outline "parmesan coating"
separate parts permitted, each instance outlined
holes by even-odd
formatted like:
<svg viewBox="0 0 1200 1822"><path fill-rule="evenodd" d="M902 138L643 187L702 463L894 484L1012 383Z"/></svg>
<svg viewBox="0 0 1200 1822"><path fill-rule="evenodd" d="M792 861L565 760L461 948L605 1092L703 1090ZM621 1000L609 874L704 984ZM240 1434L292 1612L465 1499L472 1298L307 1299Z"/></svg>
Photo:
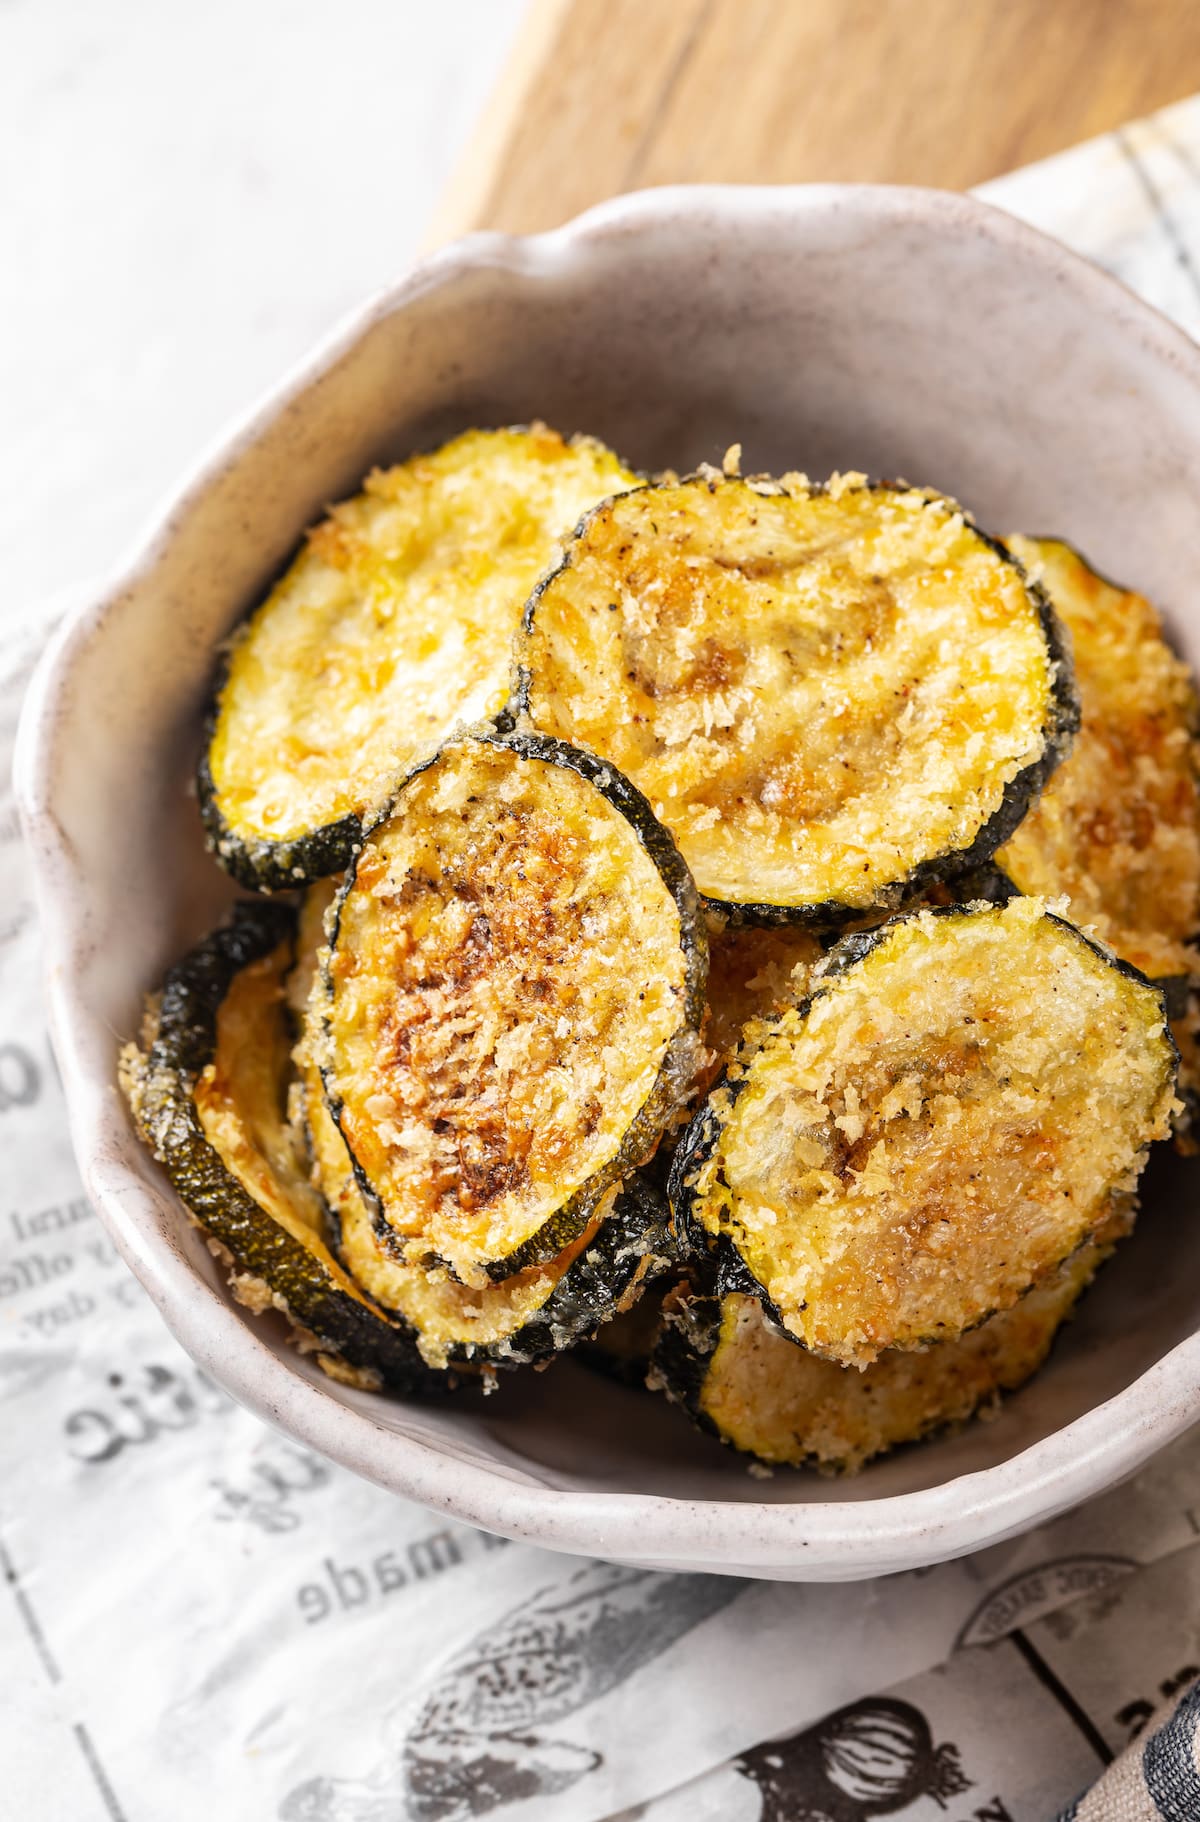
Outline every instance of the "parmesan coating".
<svg viewBox="0 0 1200 1822"><path fill-rule="evenodd" d="M391 816L366 843L338 913L336 942L313 1002L319 1060L342 1133L400 1254L416 1259L436 1255L464 1283L484 1284L488 1267L505 1262L579 1195L598 1198L628 1159L629 1135L649 1123L639 1142L648 1151L688 1085L698 1049L680 910L637 830L595 785L568 766L479 741L462 741L408 783ZM576 1201L576 1233L594 1210Z"/></svg>
<svg viewBox="0 0 1200 1822"><path fill-rule="evenodd" d="M1035 899L1014 899L1006 906L913 914L884 927L877 937L847 939L852 960L839 967L835 950L805 1007L783 1014L715 1093L706 1121L718 1123L715 1141L689 1179L693 1217L712 1235L728 1235L790 1333L814 1351L847 1364L867 1365L887 1348L911 1348L962 1332L1012 1304L1095 1232L1109 1215L1114 1194L1133 1190L1149 1142L1165 1135L1174 1106L1174 1054L1157 992L1119 968Z"/></svg>
<svg viewBox="0 0 1200 1822"><path fill-rule="evenodd" d="M531 602L518 652L532 724L610 757L643 791L678 842L702 892L714 900L808 910L871 907L931 864L954 864L1011 810L1011 797L1054 761L1068 716L1042 604L1030 595L1020 569L977 532L955 503L916 489L868 489L860 476L840 477L821 490L719 477L715 473L680 484L635 490L595 510Z"/></svg>
<svg viewBox="0 0 1200 1822"><path fill-rule="evenodd" d="M803 928L787 925L771 928L723 926L714 917L709 931L708 1016L702 1033L709 1057L700 1086L707 1087L732 1059L752 1023L773 1018L803 999L813 969L824 953L818 939Z"/></svg>
<svg viewBox="0 0 1200 1822"><path fill-rule="evenodd" d="M405 1263L384 1248L355 1178L349 1153L325 1102L321 1080L305 1036L296 1047L296 1063L303 1091L299 1111L311 1149L312 1181L337 1220L339 1255L353 1278L381 1307L399 1314L414 1327L416 1343L428 1366L445 1369L453 1353L494 1347L517 1332L548 1299L573 1260L586 1248L600 1224L597 1218L563 1253L543 1267L530 1268L496 1285L472 1288L454 1282L444 1267ZM289 996L303 1009L309 997L324 933L324 918L334 896L332 881L311 887L302 908L297 963L289 983Z"/></svg>
<svg viewBox="0 0 1200 1822"><path fill-rule="evenodd" d="M878 1454L996 1410L1002 1394L1017 1389L1043 1364L1058 1331L1111 1248L1116 1233L1082 1248L1043 1284L969 1333L920 1351L889 1351L861 1372L818 1357L784 1337L770 1324L756 1299L740 1293L722 1299L719 1337L704 1377L697 1407L729 1444L772 1464L815 1465L824 1472L854 1473Z"/></svg>
<svg viewBox="0 0 1200 1822"><path fill-rule="evenodd" d="M609 451L591 439L568 441L537 424L527 430L471 431L435 451L370 475L361 494L338 505L309 533L302 552L234 640L209 757L217 804L237 839L287 841L385 802L400 778L458 726L496 712L507 694L511 646L525 598L583 511L636 479Z"/></svg>
<svg viewBox="0 0 1200 1822"><path fill-rule="evenodd" d="M1056 541L1013 537L1009 546L1047 591L1071 636L1083 718L1073 749L1016 832L995 857L1021 892L1069 898L1071 921L1093 929L1115 952L1153 978L1189 975L1197 968L1193 940L1200 928L1200 812L1195 743L1196 699L1188 667L1169 650L1155 609L1141 596L1099 578L1069 546Z"/></svg>

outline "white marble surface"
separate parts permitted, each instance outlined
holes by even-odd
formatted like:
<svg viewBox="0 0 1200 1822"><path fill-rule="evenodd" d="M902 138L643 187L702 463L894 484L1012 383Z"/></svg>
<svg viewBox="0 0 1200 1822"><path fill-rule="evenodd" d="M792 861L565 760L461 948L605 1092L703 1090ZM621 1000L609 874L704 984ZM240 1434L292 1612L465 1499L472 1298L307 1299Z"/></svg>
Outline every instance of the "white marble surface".
<svg viewBox="0 0 1200 1822"><path fill-rule="evenodd" d="M207 0L199 7L163 0L0 0L0 575L0 624L10 624L52 593L113 568L161 499L211 440L347 309L405 267L516 32L524 0Z"/></svg>

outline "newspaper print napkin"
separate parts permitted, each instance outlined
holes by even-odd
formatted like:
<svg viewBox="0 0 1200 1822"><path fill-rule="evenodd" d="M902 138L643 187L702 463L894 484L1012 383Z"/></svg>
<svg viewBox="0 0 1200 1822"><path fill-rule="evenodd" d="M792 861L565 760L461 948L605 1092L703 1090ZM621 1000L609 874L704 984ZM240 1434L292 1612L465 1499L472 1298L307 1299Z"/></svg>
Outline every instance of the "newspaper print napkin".
<svg viewBox="0 0 1200 1822"><path fill-rule="evenodd" d="M192 1366L115 1254L81 1192L42 1020L35 917L7 777L17 710L45 625L0 643L0 1329L0 1572L0 1815L54 1822L206 1822L209 1817L287 1822L599 1822L606 1817L772 1822L863 1822L880 1815L978 1822L1043 1822L1088 1784L1200 1668L1200 1436L1182 1438L1129 1485L1021 1540L924 1573L853 1587L786 1587L631 1570L506 1544L389 1497L261 1426ZM987 187L988 196L1070 241L1200 332L1200 100ZM1200 1816L1185 1780L1196 1720L1192 1700L1119 1771L1122 1794L1109 1801L1107 1779L1077 1809L1079 1820Z"/></svg>

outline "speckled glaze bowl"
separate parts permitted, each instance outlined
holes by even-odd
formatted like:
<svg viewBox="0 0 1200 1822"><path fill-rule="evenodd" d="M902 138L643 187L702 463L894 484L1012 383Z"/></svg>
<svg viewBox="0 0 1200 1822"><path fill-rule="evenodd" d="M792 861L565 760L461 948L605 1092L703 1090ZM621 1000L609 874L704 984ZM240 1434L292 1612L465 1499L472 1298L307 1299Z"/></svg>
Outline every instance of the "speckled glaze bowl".
<svg viewBox="0 0 1200 1822"><path fill-rule="evenodd" d="M365 470L466 427L544 418L564 431L591 430L637 465L686 467L740 440L747 469L855 467L932 484L960 497L989 529L1059 533L1162 605L1179 645L1200 664L1200 350L1112 280L1009 217L963 197L901 188L673 189L622 198L545 237L474 236L437 254L364 310L203 463L119 581L66 628L43 663L27 703L19 753L19 793L39 879L53 1032L86 1185L119 1248L194 1358L244 1404L324 1454L416 1501L517 1539L644 1564L786 1579L849 1579L913 1568L1005 1538L1119 1480L1200 1414L1200 1174L1167 1155L1151 1166L1142 1225L1086 1301L1043 1372L991 1422L893 1455L846 1483L785 1471L762 1481L658 1399L610 1384L573 1363L509 1377L489 1400L468 1393L448 1411L406 1404L340 1387L230 1301L204 1244L135 1135L114 1083L118 1039L136 1029L143 994L233 894L205 853L189 780L216 646L327 502L355 488Z"/></svg>

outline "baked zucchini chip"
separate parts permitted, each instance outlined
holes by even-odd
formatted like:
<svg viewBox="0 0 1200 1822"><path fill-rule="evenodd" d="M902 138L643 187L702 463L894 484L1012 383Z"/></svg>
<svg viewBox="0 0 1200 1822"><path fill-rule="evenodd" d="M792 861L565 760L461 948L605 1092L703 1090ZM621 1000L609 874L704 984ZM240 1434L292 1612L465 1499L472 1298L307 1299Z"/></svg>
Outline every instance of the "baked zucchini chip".
<svg viewBox="0 0 1200 1822"><path fill-rule="evenodd" d="M408 780L391 809L363 844L335 906L330 946L315 987L310 1015L314 1055L381 1239L407 1263L441 1262L459 1282L477 1288L556 1258L590 1226L614 1185L647 1157L687 1093L699 1063L707 952L694 886L677 850L638 792L603 761L545 738L484 730L452 743Z"/></svg>
<svg viewBox="0 0 1200 1822"><path fill-rule="evenodd" d="M816 973L810 998L767 1028L756 1048L739 1058L696 1117L672 1164L671 1197L676 1218L692 1233L722 1242L725 1289L760 1290L783 1328L814 1352L849 1365L868 1366L884 1349L916 1347L962 1333L1013 1303L1102 1227L1116 1194L1133 1190L1150 1141L1165 1136L1174 1102L1175 1054L1158 990L1034 899L1014 898L1006 905L924 909L840 942Z"/></svg>
<svg viewBox="0 0 1200 1822"><path fill-rule="evenodd" d="M322 1082L303 1038L296 1052L312 1178L331 1214L332 1248L358 1285L386 1310L407 1325L424 1360L433 1368L469 1363L501 1367L541 1362L574 1345L637 1301L645 1284L674 1254L665 1197L635 1174L607 1197L588 1227L553 1260L477 1290L454 1282L443 1265L428 1268L400 1260L382 1243L357 1182L346 1146L324 1100ZM309 996L323 939L323 913L334 896L326 881L310 889L301 913L299 955L288 992L293 1004L303 1008Z"/></svg>
<svg viewBox="0 0 1200 1822"><path fill-rule="evenodd" d="M1192 940L1200 928L1200 809L1195 750L1196 698L1188 667L1166 646L1157 612L1143 597L1100 578L1069 545L1057 540L1013 537L1008 545L1048 594L1071 636L1083 718L1075 746L1035 806L997 854L996 863L1021 893L1070 898L1071 920L1091 928L1124 959L1152 978L1185 978L1197 968Z"/></svg>
<svg viewBox="0 0 1200 1822"><path fill-rule="evenodd" d="M275 890L338 871L348 864L366 817L390 797L401 778L459 725L495 713L507 694L512 641L527 594L583 511L636 479L604 446L587 437L567 441L542 425L526 429L468 432L437 450L370 476L362 493L335 507L308 536L298 557L233 639L218 682L199 773L199 797L210 845L225 868L251 889Z"/></svg>
<svg viewBox="0 0 1200 1822"><path fill-rule="evenodd" d="M314 1189L288 1106L292 1037L283 984L293 959L294 912L285 905L257 903L237 905L230 923L198 944L167 976L161 996L150 1002L143 1044L126 1046L121 1059L122 1082L140 1135L164 1168L191 1215L229 1266L232 1291L253 1311L276 1307L290 1320L304 1346L316 1345L321 1363L332 1376L410 1392L435 1384L408 1335L365 1296L333 1255L324 1203Z"/></svg>
<svg viewBox="0 0 1200 1822"><path fill-rule="evenodd" d="M815 1466L825 1473L855 1473L871 1459L895 1447L962 1424L1026 1382L1045 1361L1057 1333L1129 1221L1110 1222L1103 1237L1084 1245L1041 1285L970 1332L921 1351L888 1351L862 1372L818 1357L795 1345L774 1326L758 1300L744 1293L671 1296L652 1359L648 1383L685 1409L699 1426L735 1449L773 1465Z"/></svg>
<svg viewBox="0 0 1200 1822"><path fill-rule="evenodd" d="M645 794L678 843L702 893L748 920L838 922L875 906L893 907L927 881L980 863L1011 833L1069 745L1078 718L1069 662L1047 600L1003 549L978 531L955 503L931 492L844 476L819 487L790 476L784 484L705 473L684 482L640 488L595 507L529 601L519 642L514 707L551 735L588 746L620 767Z"/></svg>

